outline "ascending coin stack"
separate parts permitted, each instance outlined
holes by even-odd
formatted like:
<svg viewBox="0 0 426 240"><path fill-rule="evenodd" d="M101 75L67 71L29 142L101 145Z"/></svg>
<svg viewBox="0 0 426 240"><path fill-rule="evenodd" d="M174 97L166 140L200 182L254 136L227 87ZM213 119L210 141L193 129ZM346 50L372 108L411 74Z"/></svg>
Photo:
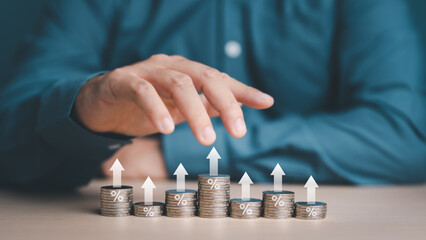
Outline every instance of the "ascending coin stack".
<svg viewBox="0 0 426 240"><path fill-rule="evenodd" d="M166 190L166 197L165 201L166 205L166 216L180 218L188 217L192 217L196 215L197 205L197 191L193 190L186 190L182 191L174 190Z"/></svg>
<svg viewBox="0 0 426 240"><path fill-rule="evenodd" d="M235 198L230 200L230 215L232 218L245 219L249 219L258 218L261 216L262 206L262 201L259 199L252 198L248 199Z"/></svg>
<svg viewBox="0 0 426 240"><path fill-rule="evenodd" d="M294 200L295 194L291 191L263 191L263 201L264 217L267 218L278 219L282 219L291 218L293 214L294 204Z"/></svg>
<svg viewBox="0 0 426 240"><path fill-rule="evenodd" d="M296 202L295 205L295 218L300 219L310 220L325 219L326 217L327 208L327 204L323 202L317 202L319 201L311 203L305 202Z"/></svg>
<svg viewBox="0 0 426 240"><path fill-rule="evenodd" d="M230 199L230 175L217 174L217 166L211 169L213 174L202 174L198 176L198 192L195 190L185 189L185 175L189 175L180 163L174 174L177 175L176 190L166 190L165 203L153 202L153 190L155 186L149 176L142 186L145 190L144 202L133 203L133 187L124 185L117 187L115 178L112 186L101 186L100 196L101 206L100 214L104 216L111 216L115 217L128 216L133 212L135 216L152 218L164 215L171 217L181 218L192 217L198 215L204 218L223 218L228 216L240 219L251 219L263 216L270 219L284 219L293 217L306 220L325 219L327 212L327 203L315 201L315 189L319 187L311 175L304 187L307 188L307 202L298 202L294 203L295 193L291 191L282 191L282 179L275 177L286 175L278 163L271 174L274 178L274 191L263 191L263 199L250 198L250 187L253 183L246 171L240 180L241 188L241 198ZM122 167L117 159L112 168L122 171ZM208 157L216 160L221 157L216 153L210 153Z"/></svg>
<svg viewBox="0 0 426 240"><path fill-rule="evenodd" d="M206 174L202 174L198 176L199 204L199 216L205 218L222 218L227 217L228 213L228 209L230 196L230 176L221 174L215 175Z"/></svg>
<svg viewBox="0 0 426 240"><path fill-rule="evenodd" d="M100 193L101 205L101 215L106 216L114 216L112 217L127 216L131 214L133 202L133 187L129 186L114 187L112 186L103 186Z"/></svg>
<svg viewBox="0 0 426 240"><path fill-rule="evenodd" d="M294 192L288 191L263 191L263 200L251 198L249 199L231 199L228 206L230 191L230 179L228 175L211 175L205 174L198 177L199 187L198 205L197 202L197 191L193 190L187 190L183 191L171 190L166 190L166 204L159 202L154 202L147 204L143 202L133 203L133 187L129 186L114 187L112 186L105 186L101 187L100 199L101 201L101 215L114 217L129 216L134 208L134 215L140 217L155 217L162 216L164 211L167 216L181 218L195 216L199 207L199 217L210 218L219 218L227 216L229 205L231 218L246 219L257 218L261 216L262 210L264 218L279 219L291 218L294 214L294 218L309 220L325 219L327 212L327 204L323 202L298 202L294 203Z"/></svg>

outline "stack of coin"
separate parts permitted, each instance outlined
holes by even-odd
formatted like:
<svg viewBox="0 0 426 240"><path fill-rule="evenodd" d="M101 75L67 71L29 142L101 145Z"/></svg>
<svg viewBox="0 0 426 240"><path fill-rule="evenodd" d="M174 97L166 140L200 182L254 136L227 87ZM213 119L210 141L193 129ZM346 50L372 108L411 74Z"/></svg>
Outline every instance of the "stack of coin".
<svg viewBox="0 0 426 240"><path fill-rule="evenodd" d="M264 216L265 218L280 219L290 218L293 216L294 202L294 192L290 191L282 191L278 192L270 191L263 191L263 202Z"/></svg>
<svg viewBox="0 0 426 240"><path fill-rule="evenodd" d="M139 202L134 204L134 215L140 217L158 217L163 215L164 209L164 203L158 202L152 202L152 204L146 204L143 202Z"/></svg>
<svg viewBox="0 0 426 240"><path fill-rule="evenodd" d="M298 219L314 220L317 219L324 219L326 218L327 208L327 204L323 202L308 203L306 202L296 202L295 205L295 217Z"/></svg>
<svg viewBox="0 0 426 240"><path fill-rule="evenodd" d="M261 214L262 202L260 199L256 199L250 198L252 199L231 199L230 202L230 215L232 218L245 219L251 219L260 217Z"/></svg>
<svg viewBox="0 0 426 240"><path fill-rule="evenodd" d="M166 197L165 201L166 205L166 215L170 217L192 217L196 215L197 205L197 191L193 190L178 191L176 190L166 190Z"/></svg>
<svg viewBox="0 0 426 240"><path fill-rule="evenodd" d="M101 215L106 216L115 216L113 217L127 216L131 214L132 207L133 203L133 186L123 186L119 187L107 186L103 186L100 191L101 209Z"/></svg>
<svg viewBox="0 0 426 240"><path fill-rule="evenodd" d="M227 217L228 213L228 209L230 196L230 176L221 174L217 175L202 174L198 176L199 203L199 216L205 218L222 218Z"/></svg>

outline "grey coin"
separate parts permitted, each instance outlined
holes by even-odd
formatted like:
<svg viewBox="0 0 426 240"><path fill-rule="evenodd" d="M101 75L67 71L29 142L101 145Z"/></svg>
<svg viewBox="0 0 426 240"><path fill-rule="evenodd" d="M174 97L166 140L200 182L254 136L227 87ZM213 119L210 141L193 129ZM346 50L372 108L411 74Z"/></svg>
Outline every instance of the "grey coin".
<svg viewBox="0 0 426 240"><path fill-rule="evenodd" d="M318 202L318 201L312 204L305 202L297 202L294 204L304 207L312 207L327 206L327 204L323 202Z"/></svg>
<svg viewBox="0 0 426 240"><path fill-rule="evenodd" d="M154 202L151 204L147 204L144 202L138 202L134 204L135 207L139 206L143 206L143 207L147 206L151 206L155 207L156 206L163 207L165 204L161 202Z"/></svg>

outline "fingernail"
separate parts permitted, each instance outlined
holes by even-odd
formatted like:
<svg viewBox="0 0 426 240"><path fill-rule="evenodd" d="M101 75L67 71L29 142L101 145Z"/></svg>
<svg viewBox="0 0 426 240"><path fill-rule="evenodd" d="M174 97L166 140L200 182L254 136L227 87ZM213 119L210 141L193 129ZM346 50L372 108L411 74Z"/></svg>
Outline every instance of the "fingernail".
<svg viewBox="0 0 426 240"><path fill-rule="evenodd" d="M202 133L202 137L203 139L206 143L210 143L214 141L216 137L215 133L212 127L210 126L208 126L204 128Z"/></svg>
<svg viewBox="0 0 426 240"><path fill-rule="evenodd" d="M167 133L172 132L174 128L174 124L172 120L170 118L166 118L164 119L163 119L160 125L160 130L163 132Z"/></svg>
<svg viewBox="0 0 426 240"><path fill-rule="evenodd" d="M243 118L238 118L235 122L234 128L235 132L239 135L244 135L246 132L246 126L243 120L241 119Z"/></svg>
<svg viewBox="0 0 426 240"><path fill-rule="evenodd" d="M261 101L265 102L269 102L273 101L273 98L269 95L262 92L260 92L258 93L258 97Z"/></svg>

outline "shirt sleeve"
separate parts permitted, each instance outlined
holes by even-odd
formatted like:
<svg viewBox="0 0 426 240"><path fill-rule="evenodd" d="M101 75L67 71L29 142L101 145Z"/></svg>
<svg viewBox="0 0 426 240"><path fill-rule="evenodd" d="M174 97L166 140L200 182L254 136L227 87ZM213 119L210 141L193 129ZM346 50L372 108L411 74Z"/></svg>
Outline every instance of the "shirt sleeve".
<svg viewBox="0 0 426 240"><path fill-rule="evenodd" d="M42 29L29 41L28 54L23 58L15 71L15 77L0 90L0 125L1 137L0 154L0 179L6 183L20 186L29 187L39 184L46 186L57 186L63 189L84 185L98 173L100 163L109 157L121 146L130 142L125 139L108 137L96 134L85 129L71 119L70 115L77 94L81 86L92 77L104 73L106 67L102 61L103 53L108 41L108 27L111 23L113 14L113 1L102 1L101 6L96 5L101 1L51 1L46 12L47 19L43 23Z"/></svg>
<svg viewBox="0 0 426 240"><path fill-rule="evenodd" d="M357 1L337 1L335 54L330 64L334 67L337 80L336 90L338 95L338 109L305 116L290 114L276 118L268 118L264 112L244 108L248 131L243 139L233 139L216 119L215 126L218 138L215 145L221 156L220 171L232 175L236 181L246 170L255 181L272 181L270 174L276 163L280 163L286 173L286 182L303 182L311 175L323 183L378 184L424 182L426 178L426 105L424 93L425 83L421 67L424 62L420 43L405 2L389 0L379 1L361 0ZM163 142L167 164L171 173L179 162L187 162L186 167L191 176L208 171L208 165L205 159L211 147L200 147L191 136L187 124L177 128L175 133L165 137Z"/></svg>

